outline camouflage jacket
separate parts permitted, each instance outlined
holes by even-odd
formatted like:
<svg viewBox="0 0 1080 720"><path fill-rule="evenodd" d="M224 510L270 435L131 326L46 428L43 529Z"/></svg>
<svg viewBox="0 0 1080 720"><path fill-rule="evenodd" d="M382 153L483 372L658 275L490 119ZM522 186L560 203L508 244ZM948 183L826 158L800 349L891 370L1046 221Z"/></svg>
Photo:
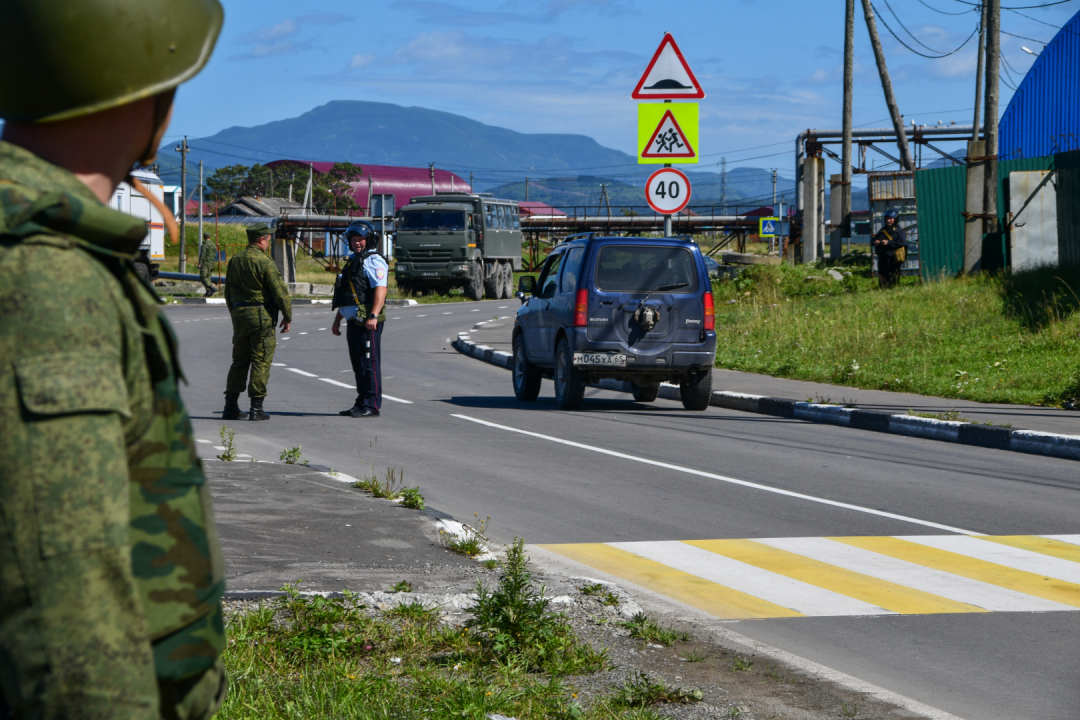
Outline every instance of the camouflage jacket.
<svg viewBox="0 0 1080 720"><path fill-rule="evenodd" d="M291 322L291 302L287 286L272 259L258 247L249 245L247 248L233 256L227 265L225 292L226 304L231 312L235 303L253 303L274 308L282 313L284 321Z"/></svg>
<svg viewBox="0 0 1080 720"><path fill-rule="evenodd" d="M207 266L213 266L217 259L216 246L212 241L204 240L201 246L198 259L198 263L200 267Z"/></svg>
<svg viewBox="0 0 1080 720"><path fill-rule="evenodd" d="M115 717L129 717L118 708L150 701L155 717L158 700L155 678L183 679L212 667L225 645L220 603L224 591L223 566L203 470L197 456L188 412L178 393L179 368L175 338L152 290L140 282L130 262L147 230L144 222L105 207L73 174L15 146L0 141L0 428L0 608L0 657L17 662L22 699L38 694L90 698L116 704Z"/></svg>

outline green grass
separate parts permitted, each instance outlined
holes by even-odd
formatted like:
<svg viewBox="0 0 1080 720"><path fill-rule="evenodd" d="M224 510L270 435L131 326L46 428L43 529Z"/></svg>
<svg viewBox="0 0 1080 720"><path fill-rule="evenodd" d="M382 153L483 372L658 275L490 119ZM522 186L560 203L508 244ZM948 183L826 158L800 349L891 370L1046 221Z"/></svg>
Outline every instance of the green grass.
<svg viewBox="0 0 1080 720"><path fill-rule="evenodd" d="M482 590L480 602L470 611L466 627L444 625L438 610L412 603L379 614L363 606L351 594L339 599L301 595L295 586L286 586L287 596L230 616L225 660L231 687L218 719L249 720L268 718L333 718L397 720L428 718L463 718L482 720L490 713L526 720L557 718L589 720L659 720L644 704L695 701L694 692L672 688L638 675L582 707L570 679L609 667L606 654L580 641L561 615L550 611L540 591L532 585L521 540L508 550L497 587Z"/></svg>
<svg viewBox="0 0 1080 720"><path fill-rule="evenodd" d="M1080 397L1080 301L1073 289L1080 290L1080 268L1044 268L1020 273L919 283L917 278L903 278L900 287L882 292L864 264L843 268L853 273L843 281L804 281L807 275L825 275L825 269L786 265L750 268L737 280L714 283L717 318L717 367L811 381L987 402L1060 405Z"/></svg>
<svg viewBox="0 0 1080 720"><path fill-rule="evenodd" d="M639 612L622 625L630 630L630 636L649 643L653 643L668 647L677 642L687 642L693 639L692 634L662 626L653 618L644 613Z"/></svg>

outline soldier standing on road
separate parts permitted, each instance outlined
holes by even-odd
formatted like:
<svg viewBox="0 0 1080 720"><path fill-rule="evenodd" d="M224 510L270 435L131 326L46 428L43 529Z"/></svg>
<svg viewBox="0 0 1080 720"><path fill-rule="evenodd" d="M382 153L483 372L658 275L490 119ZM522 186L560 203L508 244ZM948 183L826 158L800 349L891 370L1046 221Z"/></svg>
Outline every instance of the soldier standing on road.
<svg viewBox="0 0 1080 720"><path fill-rule="evenodd" d="M132 263L147 232L146 223L105 205L133 167L152 164L169 122L176 87L199 72L211 54L224 20L218 0L173 0L168 3L119 0L0 0L0 65L17 69L0 82L0 117L6 121L0 141L0 467L0 718L208 719L224 698L223 568L204 475L186 406L179 396L175 336L151 288L140 280Z"/></svg>
<svg viewBox="0 0 1080 720"><path fill-rule="evenodd" d="M332 328L333 335L341 336L340 326L343 319L347 322L346 336L357 389L357 397L352 408L338 413L356 418L379 417L382 399L381 338L385 320L385 303L387 292L388 264L377 252L376 243L377 234L373 225L366 221L355 221L347 228L345 234L352 253L335 284L333 307L337 312Z"/></svg>
<svg viewBox="0 0 1080 720"><path fill-rule="evenodd" d="M233 327L233 354L225 392L226 402L222 417L227 420L234 419L267 420L270 416L263 409L266 387L276 346L275 329L279 312L282 316L280 327L282 333L288 332L291 325L291 303L288 290L274 262L267 254L273 231L267 224L258 224L247 229L248 247L230 259L226 270L225 300L231 315ZM238 403L239 394L244 391L246 383L250 404L250 414L241 413Z"/></svg>
<svg viewBox="0 0 1080 720"><path fill-rule="evenodd" d="M884 289L895 286L899 281L901 271L906 255L906 232L897 225L898 213L895 209L889 209L884 215L884 227L873 237L872 241L878 262L879 286Z"/></svg>
<svg viewBox="0 0 1080 720"><path fill-rule="evenodd" d="M216 289L211 281L213 269L217 259L217 253L216 246L211 242L209 234L204 233L202 243L200 248L198 260L200 275L200 280L205 288L205 297L211 297L216 293Z"/></svg>

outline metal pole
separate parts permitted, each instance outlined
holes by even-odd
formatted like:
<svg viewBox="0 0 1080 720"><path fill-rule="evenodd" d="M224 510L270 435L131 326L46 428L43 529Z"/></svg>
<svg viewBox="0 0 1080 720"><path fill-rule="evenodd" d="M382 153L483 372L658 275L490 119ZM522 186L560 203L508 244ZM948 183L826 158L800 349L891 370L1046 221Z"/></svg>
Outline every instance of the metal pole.
<svg viewBox="0 0 1080 720"><path fill-rule="evenodd" d="M984 213L988 216L985 220L985 230L987 234L998 232L997 214L998 156L998 118L999 80L1001 56L1000 37L1000 0L986 0L987 25L986 38L986 100L984 122L984 135L985 151L987 159L984 190Z"/></svg>
<svg viewBox="0 0 1080 720"><path fill-rule="evenodd" d="M182 208L180 225L179 272L186 273L186 207L188 200L188 196L186 184L186 164L188 149L186 136L185 135L182 144L177 150L182 155L181 184Z"/></svg>
<svg viewBox="0 0 1080 720"><path fill-rule="evenodd" d="M199 162L199 214L198 221L199 257L201 258L202 245L204 240L203 229L204 199L204 190L203 186L204 178L204 173L203 162L201 159Z"/></svg>
<svg viewBox="0 0 1080 720"><path fill-rule="evenodd" d="M429 163L429 168L431 187L431 193L434 197L436 191L435 190L435 186L434 163L432 162Z"/></svg>
<svg viewBox="0 0 1080 720"><path fill-rule="evenodd" d="M671 237L672 233L672 218L670 214L666 214L664 218L664 227L663 231L664 237ZM672 167L671 163L666 163L663 167L668 168ZM671 103L671 100L664 100L665 104Z"/></svg>
<svg viewBox="0 0 1080 720"><path fill-rule="evenodd" d="M848 240L848 251L850 251L851 223L852 173L852 139L854 27L855 6L853 0L847 0L846 6L845 27L843 116L842 126L843 130L841 188L841 237Z"/></svg>

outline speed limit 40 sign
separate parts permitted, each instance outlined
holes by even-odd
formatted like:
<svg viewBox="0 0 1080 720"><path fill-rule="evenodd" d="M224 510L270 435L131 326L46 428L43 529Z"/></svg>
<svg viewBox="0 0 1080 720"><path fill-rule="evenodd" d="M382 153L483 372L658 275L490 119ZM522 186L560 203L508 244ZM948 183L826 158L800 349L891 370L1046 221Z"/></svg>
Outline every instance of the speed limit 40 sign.
<svg viewBox="0 0 1080 720"><path fill-rule="evenodd" d="M678 169L672 168L660 168L649 177L646 187L646 197L648 204L659 214L676 214L685 208L689 201L691 194L691 185L686 175Z"/></svg>

